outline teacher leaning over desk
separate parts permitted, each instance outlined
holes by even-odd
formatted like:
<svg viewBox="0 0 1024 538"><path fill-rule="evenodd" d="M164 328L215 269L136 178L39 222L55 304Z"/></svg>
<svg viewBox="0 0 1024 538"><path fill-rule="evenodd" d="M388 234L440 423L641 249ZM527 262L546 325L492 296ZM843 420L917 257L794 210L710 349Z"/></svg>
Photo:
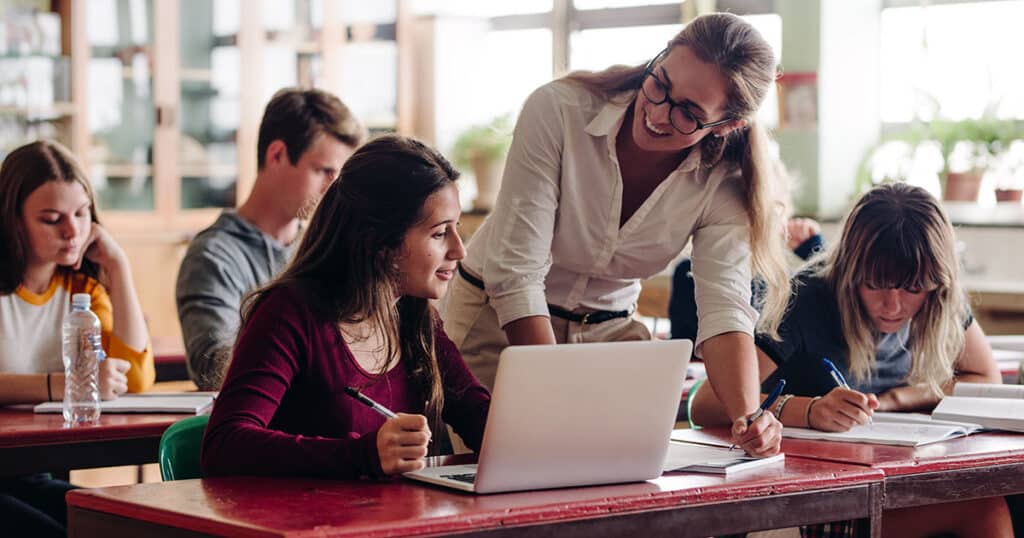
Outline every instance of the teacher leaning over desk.
<svg viewBox="0 0 1024 538"><path fill-rule="evenodd" d="M710 382L733 420L733 439L752 455L778 453L782 426L769 412L748 427L745 420L759 408L759 389L753 332L759 316L750 304L752 270L768 282L759 329L774 334L789 294L781 233L780 178L774 174L765 130L752 119L776 76L776 61L770 46L754 28L737 16L718 13L695 18L644 66L616 66L600 72L576 72L538 88L527 100L517 122L496 208L471 240L457 277L441 305L446 330L482 383L492 386L499 352L509 345L650 339L650 332L632 317L642 280L662 270L693 240L693 268L700 326L695 352L706 360Z"/></svg>

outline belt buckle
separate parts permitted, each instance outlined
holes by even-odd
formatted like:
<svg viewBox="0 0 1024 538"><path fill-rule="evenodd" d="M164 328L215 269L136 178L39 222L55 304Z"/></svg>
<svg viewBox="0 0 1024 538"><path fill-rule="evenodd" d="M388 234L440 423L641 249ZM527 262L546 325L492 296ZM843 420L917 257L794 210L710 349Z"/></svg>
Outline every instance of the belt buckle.
<svg viewBox="0 0 1024 538"><path fill-rule="evenodd" d="M582 325L586 325L590 323L589 319L592 313L593 312L587 312L582 315L580 322Z"/></svg>

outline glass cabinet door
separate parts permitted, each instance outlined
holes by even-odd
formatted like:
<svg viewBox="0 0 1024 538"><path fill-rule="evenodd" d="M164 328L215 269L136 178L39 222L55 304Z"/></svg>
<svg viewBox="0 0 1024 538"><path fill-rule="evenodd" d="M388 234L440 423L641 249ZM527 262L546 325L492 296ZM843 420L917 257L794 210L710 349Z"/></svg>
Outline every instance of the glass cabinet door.
<svg viewBox="0 0 1024 538"><path fill-rule="evenodd" d="M240 21L241 0L179 0L180 102L180 137L178 143L178 168L181 179L180 208L235 207L239 157L237 143L240 108L240 57L237 39Z"/></svg>
<svg viewBox="0 0 1024 538"><path fill-rule="evenodd" d="M101 210L150 210L154 209L153 156L155 118L152 76L153 27L152 0L90 0L87 16L90 53L88 73L88 122L91 141L89 149L90 176Z"/></svg>
<svg viewBox="0 0 1024 538"><path fill-rule="evenodd" d="M362 120L373 133L395 131L397 122L398 52L396 40L397 1L387 0L375 2L363 2L356 0L341 0L339 16L345 27L346 41L337 56L337 64L332 67L340 73L339 87L334 89L356 116Z"/></svg>

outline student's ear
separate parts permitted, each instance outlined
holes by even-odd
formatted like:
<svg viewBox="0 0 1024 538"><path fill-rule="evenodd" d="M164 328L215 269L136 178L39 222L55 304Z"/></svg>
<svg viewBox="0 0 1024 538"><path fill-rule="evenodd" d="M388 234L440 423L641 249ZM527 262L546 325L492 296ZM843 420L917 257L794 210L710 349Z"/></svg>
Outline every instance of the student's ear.
<svg viewBox="0 0 1024 538"><path fill-rule="evenodd" d="M747 121L744 119L737 119L714 128L713 129L714 135L718 137L724 137L726 136L735 130L743 128L747 125Z"/></svg>
<svg viewBox="0 0 1024 538"><path fill-rule="evenodd" d="M283 140L278 139L272 141L267 148L264 162L267 164L290 164L287 147Z"/></svg>

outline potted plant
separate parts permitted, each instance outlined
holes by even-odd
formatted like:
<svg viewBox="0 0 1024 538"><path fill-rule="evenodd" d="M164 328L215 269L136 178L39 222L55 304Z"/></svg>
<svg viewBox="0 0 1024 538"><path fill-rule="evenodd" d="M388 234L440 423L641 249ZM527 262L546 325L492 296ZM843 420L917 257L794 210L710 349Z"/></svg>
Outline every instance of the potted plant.
<svg viewBox="0 0 1024 538"><path fill-rule="evenodd" d="M1024 192L1024 139L1018 139L1004 145L1001 151L995 156L991 167L996 177L996 183L995 194L997 202L1005 202L1020 203Z"/></svg>
<svg viewBox="0 0 1024 538"><path fill-rule="evenodd" d="M918 158L918 149L929 143L941 156L941 169L937 169L943 200L976 202L982 178L989 167L1000 160L1015 139L1019 136L1012 121L994 119L993 115L987 114L979 119L951 120L937 119L927 123L915 123L910 129L885 138L863 159L858 176L859 187L876 182L880 174L883 179L906 180L906 172L913 167L913 161ZM880 169L878 161L884 161L886 151L890 161L896 160L899 165L895 171ZM897 158L892 156L895 145L901 153Z"/></svg>
<svg viewBox="0 0 1024 538"><path fill-rule="evenodd" d="M455 141L451 153L452 158L457 166L471 169L476 179L477 195L473 203L474 210L491 211L497 198L505 158L511 143L512 124L510 115L502 115L486 123L472 126L461 133Z"/></svg>

